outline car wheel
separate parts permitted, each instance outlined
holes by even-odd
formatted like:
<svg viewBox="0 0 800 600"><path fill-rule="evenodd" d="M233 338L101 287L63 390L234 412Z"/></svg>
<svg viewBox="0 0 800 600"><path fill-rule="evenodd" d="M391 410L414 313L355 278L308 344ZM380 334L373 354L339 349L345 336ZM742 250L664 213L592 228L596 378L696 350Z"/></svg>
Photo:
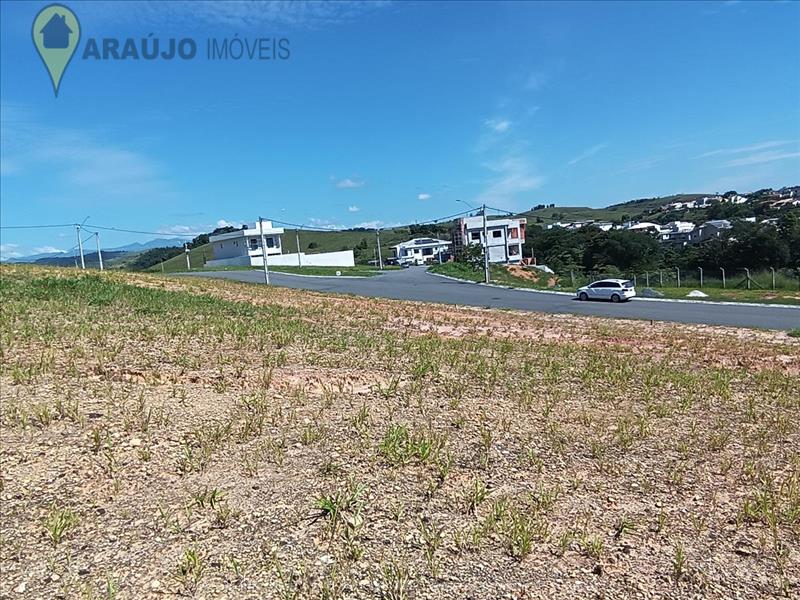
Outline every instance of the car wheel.
<svg viewBox="0 0 800 600"><path fill-rule="evenodd" d="M581 292L579 295L579 299L582 301L587 301L588 299L588 294L585 292Z"/></svg>
<svg viewBox="0 0 800 600"><path fill-rule="evenodd" d="M620 301L620 296L616 293L611 296L611 301L615 303L621 302Z"/></svg>

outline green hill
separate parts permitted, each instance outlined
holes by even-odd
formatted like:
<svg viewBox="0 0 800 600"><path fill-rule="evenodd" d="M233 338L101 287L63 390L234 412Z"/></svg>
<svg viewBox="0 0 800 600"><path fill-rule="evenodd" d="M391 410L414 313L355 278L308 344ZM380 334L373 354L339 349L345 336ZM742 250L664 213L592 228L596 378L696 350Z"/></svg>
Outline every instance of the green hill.
<svg viewBox="0 0 800 600"><path fill-rule="evenodd" d="M704 196L704 194L679 194L666 197L639 199L613 205L603 208L598 208L563 206L547 207L523 212L519 215L529 218L531 223L539 223L548 224L560 221L564 222L585 220L608 221L614 222L639 219L667 204L674 202L687 202Z"/></svg>

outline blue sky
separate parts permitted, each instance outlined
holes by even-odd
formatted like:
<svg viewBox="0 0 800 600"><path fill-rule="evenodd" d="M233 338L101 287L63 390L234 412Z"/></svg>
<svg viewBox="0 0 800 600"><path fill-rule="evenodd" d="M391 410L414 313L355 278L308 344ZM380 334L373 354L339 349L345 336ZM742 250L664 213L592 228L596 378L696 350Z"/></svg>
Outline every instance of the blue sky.
<svg viewBox="0 0 800 600"><path fill-rule="evenodd" d="M540 203L600 206L635 198L684 192L742 191L800 183L800 2L533 3L377 2L300 3L65 2L81 19L82 39L56 97L31 41L31 22L46 2L3 2L0 7L0 100L1 106L0 219L3 225L76 222L164 233L205 231L221 222L239 223L265 217L312 225L344 226L405 223L441 217L464 209L457 199L519 211ZM189 61L81 60L87 37L142 38L151 33L160 39L192 37L199 41L198 57ZM289 60L206 60L205 39L288 37L291 54ZM3 257L52 248L69 249L74 243L74 230L2 230ZM145 240L149 237L110 232L102 237L106 247Z"/></svg>

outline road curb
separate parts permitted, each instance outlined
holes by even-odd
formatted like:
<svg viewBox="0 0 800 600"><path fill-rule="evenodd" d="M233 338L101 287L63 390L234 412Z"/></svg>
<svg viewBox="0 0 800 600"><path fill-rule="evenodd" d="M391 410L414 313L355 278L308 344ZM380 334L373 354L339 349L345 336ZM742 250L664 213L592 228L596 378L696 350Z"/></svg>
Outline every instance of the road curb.
<svg viewBox="0 0 800 600"><path fill-rule="evenodd" d="M348 275L318 275L302 274L286 272L275 270L270 272L272 273L282 275L286 275L299 277L310 278L341 279L371 279L379 275L370 276Z"/></svg>
<svg viewBox="0 0 800 600"><path fill-rule="evenodd" d="M727 301L703 300L660 298L648 298L637 296L632 299L636 301L697 304L759 307L776 308L800 309L800 305L793 305L774 303L737 302ZM441 274L425 271L430 275L463 283L467 283L476 285L534 293L543 294L561 295L575 297L575 293L566 292L515 287L489 283L475 282Z"/></svg>

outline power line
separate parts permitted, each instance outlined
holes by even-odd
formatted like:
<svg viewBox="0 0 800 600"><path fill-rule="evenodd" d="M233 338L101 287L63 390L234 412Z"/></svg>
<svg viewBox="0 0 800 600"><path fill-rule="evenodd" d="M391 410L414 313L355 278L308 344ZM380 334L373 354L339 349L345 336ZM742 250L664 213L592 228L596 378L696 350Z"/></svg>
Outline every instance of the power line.
<svg viewBox="0 0 800 600"><path fill-rule="evenodd" d="M32 225L10 226L0 226L0 229L27 229L50 228L55 228L74 227L77 223L72 223L68 224L63 224L41 225Z"/></svg>
<svg viewBox="0 0 800 600"><path fill-rule="evenodd" d="M88 226L81 224L81 228L87 231L97 233L93 230L102 230L115 232L148 235L161 235L173 237L194 238L204 232L184 233L178 233L159 231L159 232L130 229L92 224ZM268 219L278 224L308 231L335 232L351 231L358 228L354 227L331 227L302 224L275 219ZM16 230L23 229L38 229L75 227L78 223L66 223L64 224L20 225L1 225L0 229ZM429 220L413 223L417 225L432 224L452 219L470 213L471 209L453 214ZM491 209L504 212L499 209Z"/></svg>
<svg viewBox="0 0 800 600"><path fill-rule="evenodd" d="M176 237L185 237L194 238L203 233L199 232L182 234L181 233L159 232L155 232L136 230L132 230L114 227L101 226L93 224L89 226L82 227L90 231L92 230L89 228L118 232L151 235L164 235Z"/></svg>

